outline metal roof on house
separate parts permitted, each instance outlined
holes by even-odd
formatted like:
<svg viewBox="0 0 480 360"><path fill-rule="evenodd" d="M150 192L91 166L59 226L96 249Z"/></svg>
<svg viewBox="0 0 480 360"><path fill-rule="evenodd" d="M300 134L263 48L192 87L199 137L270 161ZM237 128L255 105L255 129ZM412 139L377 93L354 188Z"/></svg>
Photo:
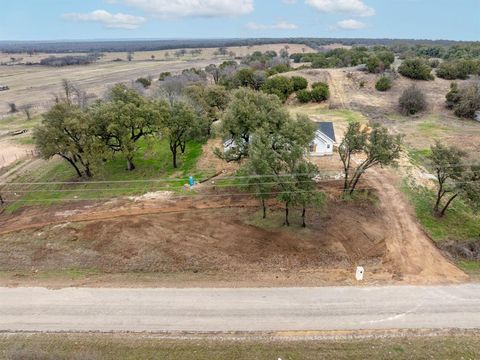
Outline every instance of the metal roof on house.
<svg viewBox="0 0 480 360"><path fill-rule="evenodd" d="M335 132L334 130L333 123L331 122L318 122L316 123L318 130L319 130L328 137L335 142L336 142Z"/></svg>

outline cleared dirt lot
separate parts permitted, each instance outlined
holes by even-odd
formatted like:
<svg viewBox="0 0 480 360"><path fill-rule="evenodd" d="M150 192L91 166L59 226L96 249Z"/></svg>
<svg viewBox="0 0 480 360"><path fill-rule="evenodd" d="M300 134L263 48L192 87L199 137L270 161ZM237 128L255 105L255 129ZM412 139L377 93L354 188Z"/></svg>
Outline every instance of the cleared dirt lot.
<svg viewBox="0 0 480 360"><path fill-rule="evenodd" d="M354 268L359 264L367 267L367 284L398 282L415 283L436 283L465 281L467 277L442 257L426 235L420 230L402 196L394 186L386 185L372 176L370 184L378 186L380 200L383 205L378 206L370 202L345 202L335 200L339 191L339 184L334 182L325 186L332 196L324 212L310 212L308 219L309 227L305 230L296 225L290 229L282 228L283 213L277 204L272 206L267 222L259 218L257 202L244 196L219 197L217 193L203 193L203 197L143 201L117 200L102 204L66 204L43 208L26 208L12 215L3 215L0 221L0 269L4 272L0 279L0 283L9 285L28 284L108 286L249 286L314 286L332 284L354 284ZM292 222L299 225L297 210ZM397 206L386 206L393 199ZM71 275L70 271L79 272L79 276Z"/></svg>

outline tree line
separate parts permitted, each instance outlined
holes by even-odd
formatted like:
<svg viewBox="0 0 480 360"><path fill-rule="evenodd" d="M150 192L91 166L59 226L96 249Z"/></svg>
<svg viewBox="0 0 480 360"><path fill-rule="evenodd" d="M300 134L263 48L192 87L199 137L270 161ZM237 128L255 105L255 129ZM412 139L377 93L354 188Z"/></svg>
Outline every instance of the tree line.
<svg viewBox="0 0 480 360"><path fill-rule="evenodd" d="M177 157L179 153L184 154L189 140L203 141L209 132L210 120L207 111L196 106L193 101L177 98L167 100L163 98L149 99L143 96L135 90L119 83L113 87L105 99L96 101L92 105L84 106L68 94L43 115L42 123L35 128L33 136L40 153L46 159L58 155L72 166L79 177L91 177L95 167L108 160L115 154L120 154L125 160L127 171L135 170L134 158L139 146L139 139L151 136L167 140L172 158L172 167L177 168L178 164Z"/></svg>
<svg viewBox="0 0 480 360"><path fill-rule="evenodd" d="M368 46L381 45L388 46L398 51L413 51L417 48L447 48L447 56L470 53L472 48L478 47L478 42L464 42L448 40L426 40L404 39L382 39L360 38L290 38L255 38L233 39L195 39L173 40L154 40L88 41L77 42L65 41L46 42L12 41L0 41L0 51L8 53L33 53L37 52L52 53L104 52L152 51L188 48L212 48L261 45L270 44L281 44L288 43L305 45L317 49L327 45L340 43L347 46L360 45Z"/></svg>

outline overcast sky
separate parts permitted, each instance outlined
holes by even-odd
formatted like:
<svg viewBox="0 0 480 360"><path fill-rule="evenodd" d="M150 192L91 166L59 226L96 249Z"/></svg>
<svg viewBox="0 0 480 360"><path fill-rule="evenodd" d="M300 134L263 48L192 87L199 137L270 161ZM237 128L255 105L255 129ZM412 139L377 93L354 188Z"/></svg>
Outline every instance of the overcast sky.
<svg viewBox="0 0 480 360"><path fill-rule="evenodd" d="M71 39L169 38L295 37L348 37L480 40L480 0L0 0L0 40L48 40Z"/></svg>

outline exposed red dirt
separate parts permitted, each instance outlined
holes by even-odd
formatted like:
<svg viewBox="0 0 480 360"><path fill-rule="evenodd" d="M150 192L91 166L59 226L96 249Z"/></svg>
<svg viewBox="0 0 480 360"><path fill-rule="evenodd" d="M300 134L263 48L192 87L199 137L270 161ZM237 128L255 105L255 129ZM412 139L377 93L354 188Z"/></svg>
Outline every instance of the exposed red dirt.
<svg viewBox="0 0 480 360"><path fill-rule="evenodd" d="M146 286L185 286L198 278L198 286L214 286L227 283L233 286L311 286L329 284L352 284L355 266L362 265L367 269L367 284L401 281L411 283L459 282L467 279L466 275L445 260L417 224L402 196L392 184L394 180L388 173L372 175L382 175L385 181L373 176L367 181L378 188L379 204L338 201L339 182L332 182L324 185L332 196L325 211L320 213L311 211L308 217L309 227L305 230L296 225L290 229L282 228L282 211L274 204L266 222L258 218L258 202L242 195L218 197L212 192L199 197L134 201L117 200L101 204L68 204L47 208L34 207L25 209L16 214L0 217L0 270L17 272L34 271L56 271L70 269L96 269L102 274L111 274L110 279L121 273L159 274L155 280L145 282ZM104 275L79 284L104 286L109 277ZM131 286L131 275L119 281L118 276L114 282L117 286ZM298 211L294 211L293 224L299 224ZM13 283L10 278L6 284L23 284L18 279ZM143 282L137 280L136 287ZM73 284L61 282L63 286Z"/></svg>

